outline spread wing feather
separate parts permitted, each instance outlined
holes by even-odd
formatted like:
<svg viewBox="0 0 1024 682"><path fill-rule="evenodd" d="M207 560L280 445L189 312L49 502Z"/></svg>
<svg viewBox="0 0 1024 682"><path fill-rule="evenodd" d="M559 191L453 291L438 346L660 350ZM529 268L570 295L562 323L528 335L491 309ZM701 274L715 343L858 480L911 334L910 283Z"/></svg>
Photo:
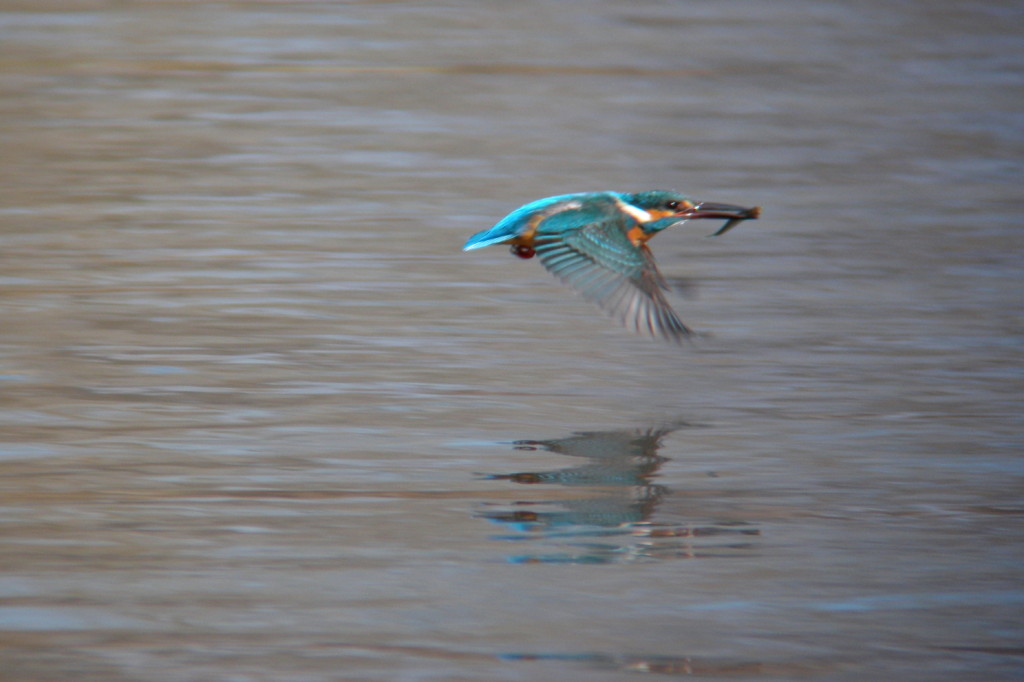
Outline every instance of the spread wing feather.
<svg viewBox="0 0 1024 682"><path fill-rule="evenodd" d="M545 221L540 224L534 239L534 248L542 265L557 277L627 326L639 332L679 342L689 331L672 309L664 295L668 285L657 271L651 251L644 245L637 248L627 236L627 217L605 218L576 230L546 229Z"/></svg>

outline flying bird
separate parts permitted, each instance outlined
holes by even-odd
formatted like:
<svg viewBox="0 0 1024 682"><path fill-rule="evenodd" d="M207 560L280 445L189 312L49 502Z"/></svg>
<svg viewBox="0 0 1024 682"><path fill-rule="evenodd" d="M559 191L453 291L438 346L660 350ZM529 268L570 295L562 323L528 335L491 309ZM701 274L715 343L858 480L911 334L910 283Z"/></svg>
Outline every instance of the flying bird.
<svg viewBox="0 0 1024 682"><path fill-rule="evenodd" d="M727 221L712 236L722 235L741 221L759 218L761 209L697 201L674 191L657 190L634 193L600 192L558 195L537 200L516 209L491 228L471 236L462 249L468 251L496 244L508 244L514 255L526 259L536 256L547 270L627 326L639 332L678 342L690 334L664 296L669 287L657 267L647 242L660 231L692 219L719 219Z"/></svg>

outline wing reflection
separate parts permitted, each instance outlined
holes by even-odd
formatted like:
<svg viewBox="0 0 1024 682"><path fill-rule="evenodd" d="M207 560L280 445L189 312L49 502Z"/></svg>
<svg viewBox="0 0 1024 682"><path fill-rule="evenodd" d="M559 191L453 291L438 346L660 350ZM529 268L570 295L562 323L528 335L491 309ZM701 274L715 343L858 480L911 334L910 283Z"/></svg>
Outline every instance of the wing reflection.
<svg viewBox="0 0 1024 682"><path fill-rule="evenodd" d="M573 489L574 494L554 499L516 501L510 504L491 504L477 515L514 532L496 538L516 542L539 542L552 550L511 556L514 563L611 563L640 560L740 555L750 546L748 541L735 542L741 536L759 535L759 531L744 523L677 524L651 521L659 504L671 491L666 487L652 482L662 464L668 460L658 454L664 437L682 428L685 424L620 431L580 432L562 439L514 441L513 447L518 450L540 450L585 459L579 466L551 471L485 475L488 480L507 481L518 484L560 486Z"/></svg>

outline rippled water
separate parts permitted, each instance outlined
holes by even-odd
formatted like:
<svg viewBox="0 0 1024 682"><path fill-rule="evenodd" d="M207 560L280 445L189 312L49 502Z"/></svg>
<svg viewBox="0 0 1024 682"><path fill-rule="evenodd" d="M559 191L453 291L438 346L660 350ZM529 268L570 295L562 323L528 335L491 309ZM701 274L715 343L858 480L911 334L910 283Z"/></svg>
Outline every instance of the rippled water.
<svg viewBox="0 0 1024 682"><path fill-rule="evenodd" d="M575 2L91 2L7 2L0 10L0 306L0 463L3 513L0 627L6 680L621 679L644 673L734 680L1019 679L1024 674L1022 560L1022 212L1021 9L1017 2ZM706 224L681 227L652 242L682 318L701 335L683 348L628 335L542 270L497 248L462 254L462 241L528 200L574 190L680 188L701 199L764 206L764 216L711 241Z"/></svg>

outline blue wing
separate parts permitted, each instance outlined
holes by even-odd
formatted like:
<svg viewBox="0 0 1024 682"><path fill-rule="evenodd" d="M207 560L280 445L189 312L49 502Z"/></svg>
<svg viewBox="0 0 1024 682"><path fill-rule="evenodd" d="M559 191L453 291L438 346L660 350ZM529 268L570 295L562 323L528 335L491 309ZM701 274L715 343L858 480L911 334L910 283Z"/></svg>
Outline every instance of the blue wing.
<svg viewBox="0 0 1024 682"><path fill-rule="evenodd" d="M689 331L672 309L664 295L667 286L657 269L651 251L644 245L639 247L633 244L626 233L636 223L622 214L571 231L549 230L546 222L539 225L534 240L534 248L542 265L564 282L627 326L639 332L678 341L687 336Z"/></svg>

